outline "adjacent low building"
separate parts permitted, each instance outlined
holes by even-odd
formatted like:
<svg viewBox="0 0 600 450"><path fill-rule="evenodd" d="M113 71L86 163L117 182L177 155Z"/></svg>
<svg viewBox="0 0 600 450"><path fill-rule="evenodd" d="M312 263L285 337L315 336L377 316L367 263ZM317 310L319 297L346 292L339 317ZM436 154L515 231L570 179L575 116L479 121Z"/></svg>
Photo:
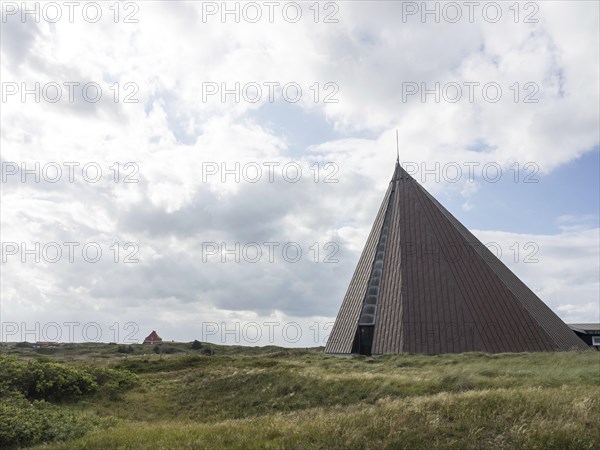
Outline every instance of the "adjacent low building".
<svg viewBox="0 0 600 450"><path fill-rule="evenodd" d="M573 324L568 325L575 334L583 341L588 345L600 351L600 323L577 323Z"/></svg>

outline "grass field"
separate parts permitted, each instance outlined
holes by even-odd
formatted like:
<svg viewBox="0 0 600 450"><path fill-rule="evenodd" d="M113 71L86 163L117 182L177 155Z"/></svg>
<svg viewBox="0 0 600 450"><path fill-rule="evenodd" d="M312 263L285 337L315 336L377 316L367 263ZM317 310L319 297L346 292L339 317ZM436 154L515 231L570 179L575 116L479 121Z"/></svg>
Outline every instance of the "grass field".
<svg viewBox="0 0 600 450"><path fill-rule="evenodd" d="M423 355L341 358L324 356L321 349L296 349L207 346L200 350L191 350L190 344L164 344L162 350L171 354L154 354L152 346L134 345L129 354L119 353L117 346L105 344L64 345L56 349L17 348L12 344L3 344L0 362L25 365L42 357L42 364L60 363L53 370L63 367L86 371L98 382L97 390L67 399L50 401L47 406L75 428L38 439L38 449L88 449L303 448L454 448L458 449L507 448L600 449L600 352L571 353ZM202 354L208 347L214 355Z"/></svg>

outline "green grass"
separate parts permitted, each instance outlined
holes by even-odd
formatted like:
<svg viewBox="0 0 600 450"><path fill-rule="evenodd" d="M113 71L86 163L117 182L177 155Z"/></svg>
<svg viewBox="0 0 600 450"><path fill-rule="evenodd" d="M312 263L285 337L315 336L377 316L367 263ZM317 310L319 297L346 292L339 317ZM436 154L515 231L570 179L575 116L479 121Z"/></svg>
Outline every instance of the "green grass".
<svg viewBox="0 0 600 450"><path fill-rule="evenodd" d="M39 447L46 449L78 449L257 448L551 448L600 449L600 352L515 354L403 355L372 358L338 358L323 355L322 349L253 348L212 346L215 356L205 356L189 349L189 344L168 344L180 347L181 353L154 355L151 347L136 346L135 352L126 357L111 346L98 344L96 348L62 349L44 357L74 365L92 365L130 371L138 375L140 383L116 397L95 395L61 407L68 408L75 417L104 420L81 437ZM19 348L16 357L29 359L39 357L30 349Z"/></svg>
<svg viewBox="0 0 600 450"><path fill-rule="evenodd" d="M555 388L546 390L528 388L509 390L503 389L416 396L394 400L386 398L369 405L353 405L346 407L316 408L288 413L277 413L238 420L229 420L208 424L186 421L133 422L125 420L109 432L98 431L64 444L50 447L57 449L124 448L139 449L246 448L351 448L355 449L404 448L448 448L465 449L488 448L524 448L591 449L598 448L598 429L597 416L600 412L599 399L591 400L586 392L581 390L568 392Z"/></svg>

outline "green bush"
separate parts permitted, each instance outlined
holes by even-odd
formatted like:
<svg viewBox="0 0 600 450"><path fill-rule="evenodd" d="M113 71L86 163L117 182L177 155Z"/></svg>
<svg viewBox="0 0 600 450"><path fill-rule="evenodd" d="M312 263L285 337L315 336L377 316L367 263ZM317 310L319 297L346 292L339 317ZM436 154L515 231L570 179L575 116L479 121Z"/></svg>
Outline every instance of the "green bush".
<svg viewBox="0 0 600 450"><path fill-rule="evenodd" d="M25 342L20 342L15 344L15 347L18 348L33 348L34 346L34 344L24 341Z"/></svg>
<svg viewBox="0 0 600 450"><path fill-rule="evenodd" d="M128 371L102 368L82 368L69 366L49 361L43 361L23 362L13 357L0 357L0 389L19 392L30 400L65 401L74 400L78 398L98 392L101 387L104 392L115 394L123 392L139 383L136 375Z"/></svg>
<svg viewBox="0 0 600 450"><path fill-rule="evenodd" d="M88 370L100 388L99 389L99 394L108 394L111 399L115 399L119 397L120 394L138 385L139 383L139 378L131 372L126 370L119 370L104 368L90 368Z"/></svg>
<svg viewBox="0 0 600 450"><path fill-rule="evenodd" d="M98 385L92 376L83 369L46 361L36 361L25 363L10 357L0 357L0 382L6 389L20 392L30 400L49 400L56 401L71 400L80 396L90 394L97 391Z"/></svg>
<svg viewBox="0 0 600 450"><path fill-rule="evenodd" d="M45 360L38 360L30 362L21 361L16 358L0 356L0 448L15 448L53 441L69 439L83 435L94 423L87 418L84 420L78 415L70 413L63 407L48 402L73 400L96 393L105 394L114 401L122 392L138 384L139 380L137 376L129 371L103 368L82 368L69 366Z"/></svg>
<svg viewBox="0 0 600 450"><path fill-rule="evenodd" d="M0 449L11 449L59 440L65 440L81 436L90 428L90 424L85 422L80 418L70 414L59 407L45 401L39 401L29 402L19 393L0 391Z"/></svg>

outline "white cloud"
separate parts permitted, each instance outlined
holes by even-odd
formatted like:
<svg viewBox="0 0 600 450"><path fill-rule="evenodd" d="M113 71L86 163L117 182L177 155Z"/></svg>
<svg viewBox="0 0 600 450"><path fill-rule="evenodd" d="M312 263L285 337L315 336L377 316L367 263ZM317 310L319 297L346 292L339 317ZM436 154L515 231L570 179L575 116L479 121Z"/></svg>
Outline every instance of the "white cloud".
<svg viewBox="0 0 600 450"><path fill-rule="evenodd" d="M475 206L468 200L461 205L461 206L464 211L468 212L472 210Z"/></svg>

